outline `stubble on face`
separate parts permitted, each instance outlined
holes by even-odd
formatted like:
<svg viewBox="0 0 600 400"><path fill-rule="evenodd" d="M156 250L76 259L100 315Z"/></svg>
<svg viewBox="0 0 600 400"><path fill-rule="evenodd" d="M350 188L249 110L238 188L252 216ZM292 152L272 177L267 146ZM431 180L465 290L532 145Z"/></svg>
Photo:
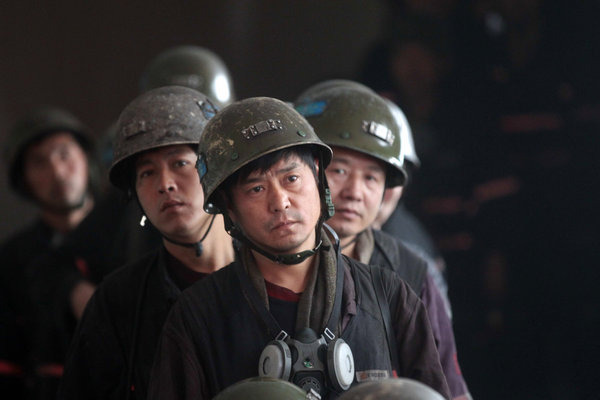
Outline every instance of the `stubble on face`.
<svg viewBox="0 0 600 400"><path fill-rule="evenodd" d="M299 252L314 247L315 243L315 229L320 213L320 198L317 185L311 168L294 155L280 161L263 173L253 172L245 181L234 184L231 191L231 197L229 203L229 212L233 221L240 229L246 237L260 247L274 254L287 254ZM279 207L279 201L285 206Z"/></svg>

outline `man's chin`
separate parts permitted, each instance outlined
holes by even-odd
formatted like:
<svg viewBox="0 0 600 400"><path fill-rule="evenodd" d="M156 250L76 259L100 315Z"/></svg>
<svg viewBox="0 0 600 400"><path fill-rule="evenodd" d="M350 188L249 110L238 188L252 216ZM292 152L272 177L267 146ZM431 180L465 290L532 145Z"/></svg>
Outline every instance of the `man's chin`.
<svg viewBox="0 0 600 400"><path fill-rule="evenodd" d="M271 242L271 245L267 246L260 246L262 247L271 253L275 255L281 255L294 254L303 251L306 246L304 245L304 241L300 240L293 240L291 237L290 240L282 240Z"/></svg>
<svg viewBox="0 0 600 400"><path fill-rule="evenodd" d="M334 231L335 231L338 236L340 240L342 240L346 238L354 236L360 232L358 230L347 226L341 225L338 226L330 225Z"/></svg>
<svg viewBox="0 0 600 400"><path fill-rule="evenodd" d="M66 199L62 201L39 201L41 208L56 214L68 214L79 209L83 207L85 203L85 196L80 199L74 201L70 201Z"/></svg>

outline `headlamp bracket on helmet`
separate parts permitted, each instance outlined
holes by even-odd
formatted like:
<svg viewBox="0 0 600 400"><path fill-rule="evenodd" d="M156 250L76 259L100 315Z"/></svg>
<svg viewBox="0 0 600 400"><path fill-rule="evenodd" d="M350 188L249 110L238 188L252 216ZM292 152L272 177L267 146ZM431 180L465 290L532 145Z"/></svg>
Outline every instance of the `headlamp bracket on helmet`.
<svg viewBox="0 0 600 400"><path fill-rule="evenodd" d="M366 133L374 136L384 141L390 145L392 145L395 138L393 132L386 126L377 122L373 121L363 121L362 125L363 129Z"/></svg>
<svg viewBox="0 0 600 400"><path fill-rule="evenodd" d="M241 132L244 138L251 139L259 135L277 130L282 130L283 126L281 120L267 119L269 120L262 121L252 125L242 130Z"/></svg>

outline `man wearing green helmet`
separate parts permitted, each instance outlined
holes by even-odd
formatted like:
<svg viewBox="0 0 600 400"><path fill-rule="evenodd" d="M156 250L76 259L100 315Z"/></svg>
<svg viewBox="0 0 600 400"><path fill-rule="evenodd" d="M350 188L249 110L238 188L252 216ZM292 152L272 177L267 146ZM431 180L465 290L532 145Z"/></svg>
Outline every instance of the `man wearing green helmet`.
<svg viewBox="0 0 600 400"><path fill-rule="evenodd" d="M138 223L142 217L135 202L122 203L122 192L105 180L106 187L93 212L87 220L82 233L72 246L85 249L87 262L104 275L160 245L161 239L154 229L141 228ZM203 47L190 45L179 45L165 49L152 58L143 68L139 81L140 93L164 86L179 86L191 88L205 95L219 108L232 102L235 98L231 76L225 64L217 54ZM105 170L109 169L114 158L113 150L116 133L116 121L101 135L99 143L99 157ZM107 219L112 219L111 224L106 223Z"/></svg>
<svg viewBox="0 0 600 400"><path fill-rule="evenodd" d="M212 204L212 212L224 214L226 230L242 243L235 262L211 275L182 294L166 321L152 373L150 399L209 399L236 382L257 375L288 380L309 392L313 391L325 398L334 398L355 383L398 375L420 380L450 398L425 310L418 298L393 271L368 267L340 255L335 235L323 223L333 212L324 170L331 160L331 149L320 140L305 119L286 103L272 98L258 97L236 102L220 111L208 124L200 140L197 166L205 195L205 205Z"/></svg>
<svg viewBox="0 0 600 400"><path fill-rule="evenodd" d="M72 341L59 394L60 399L146 398L148 381L158 338L170 307L182 291L193 283L233 260L234 254L231 239L224 230L221 216L209 215L204 210L204 197L195 166L197 143L207 121L217 111L206 96L192 89L178 86L168 86L149 91L137 97L123 110L118 121L114 160L109 175L112 184L136 199L148 220L163 236L162 246L108 275L98 287L87 308Z"/></svg>
<svg viewBox="0 0 600 400"><path fill-rule="evenodd" d="M451 324L445 303L428 272L427 262L412 251L398 239L372 228L381 204L386 188L403 185L406 177L403 165L399 127L391 110L383 98L373 92L345 85L340 85L322 91L312 97L310 101L295 106L304 115L322 141L333 148L333 159L326 171L336 212L328 223L340 237L341 249L343 254L369 265L376 265L397 272L419 296L427 309L443 368L453 399L467 399L469 394L456 359L456 347Z"/></svg>

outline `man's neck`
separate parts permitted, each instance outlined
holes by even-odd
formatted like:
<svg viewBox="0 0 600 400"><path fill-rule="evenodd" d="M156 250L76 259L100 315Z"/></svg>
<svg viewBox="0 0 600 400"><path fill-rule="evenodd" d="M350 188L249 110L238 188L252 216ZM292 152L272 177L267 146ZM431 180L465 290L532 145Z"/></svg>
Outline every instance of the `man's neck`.
<svg viewBox="0 0 600 400"><path fill-rule="evenodd" d="M341 253L346 256L351 258L355 258L354 255L354 251L356 247L356 243L358 235L353 235L342 238L340 238L340 245Z"/></svg>
<svg viewBox="0 0 600 400"><path fill-rule="evenodd" d="M64 234L74 230L89 213L93 209L94 201L91 196L87 196L80 207L63 213L48 209L41 209L41 219L56 231Z"/></svg>
<svg viewBox="0 0 600 400"><path fill-rule="evenodd" d="M254 250L252 251L257 267L265 280L276 285L289 289L295 293L299 293L303 292L310 278L310 272L315 263L315 254L309 257L301 263L290 265L285 265L272 261Z"/></svg>
<svg viewBox="0 0 600 400"><path fill-rule="evenodd" d="M190 269L197 272L206 273L211 273L233 262L235 255L231 237L226 232L223 227L223 219L222 215L217 215L210 231L202 242L203 251L199 258L196 254L196 249L192 247L186 247L172 243L163 238L163 243L168 252ZM189 238L189 240L178 240L184 243L194 243L201 238Z"/></svg>

